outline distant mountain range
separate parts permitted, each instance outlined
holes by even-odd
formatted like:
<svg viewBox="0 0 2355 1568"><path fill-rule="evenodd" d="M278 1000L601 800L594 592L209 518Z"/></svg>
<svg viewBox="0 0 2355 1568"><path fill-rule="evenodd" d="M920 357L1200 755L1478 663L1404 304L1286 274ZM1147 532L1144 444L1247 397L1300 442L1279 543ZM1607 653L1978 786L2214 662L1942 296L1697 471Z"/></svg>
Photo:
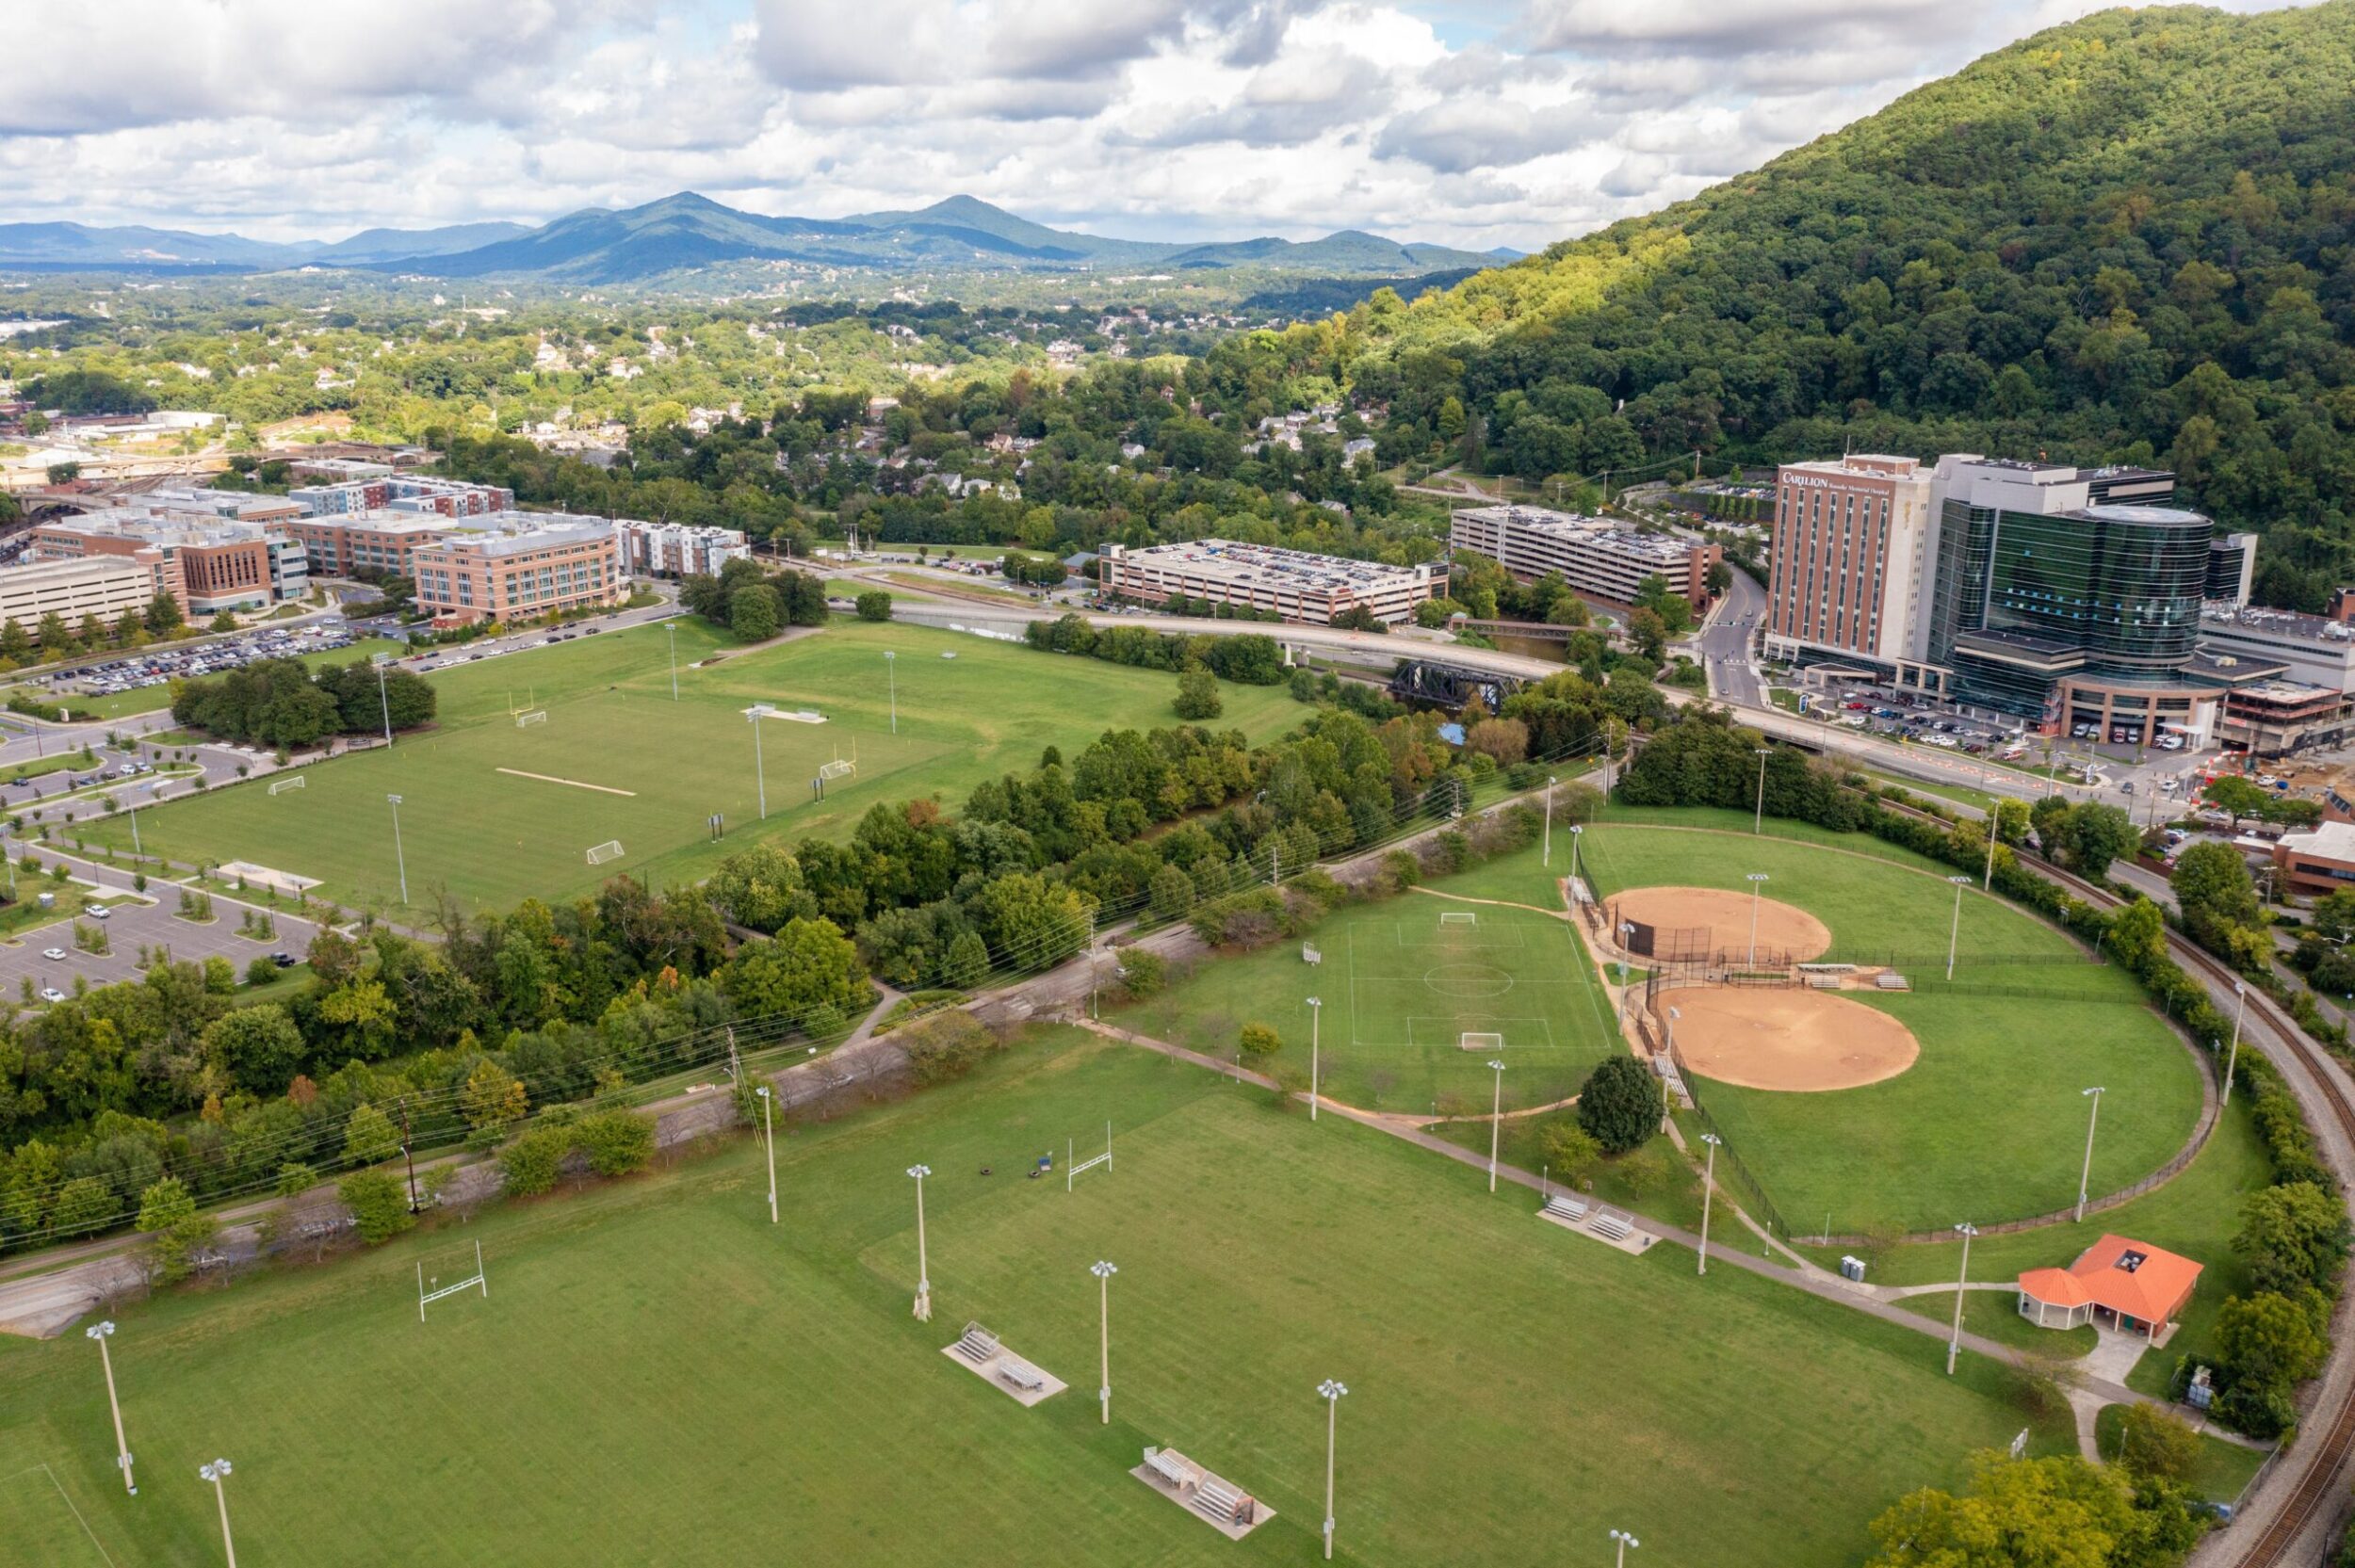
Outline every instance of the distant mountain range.
<svg viewBox="0 0 2355 1568"><path fill-rule="evenodd" d="M0 224L0 270L268 271L307 267L346 267L457 279L500 278L569 283L623 284L723 264L770 260L888 270L978 268L1046 271L1142 267L1169 271L1250 267L1319 274L1407 275L1493 265L1517 258L1513 251L1474 252L1344 230L1307 243L1268 237L1206 244L1174 244L1111 238L1048 228L966 195L918 210L865 214L839 219L761 216L684 192L626 210L583 209L536 228L496 221L427 230L371 229L340 241L279 243L145 227L95 228L75 223Z"/></svg>

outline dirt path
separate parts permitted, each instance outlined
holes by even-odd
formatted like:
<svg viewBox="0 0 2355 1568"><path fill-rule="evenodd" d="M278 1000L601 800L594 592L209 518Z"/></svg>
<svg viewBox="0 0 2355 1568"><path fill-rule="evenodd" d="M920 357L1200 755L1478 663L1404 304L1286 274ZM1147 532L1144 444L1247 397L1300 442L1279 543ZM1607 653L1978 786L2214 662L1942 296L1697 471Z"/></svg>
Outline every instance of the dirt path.
<svg viewBox="0 0 2355 1568"><path fill-rule="evenodd" d="M1417 886L1408 890L1421 895L1454 902L1518 909L1568 922L1572 918L1567 911L1551 910L1520 902L1448 893L1421 886Z"/></svg>

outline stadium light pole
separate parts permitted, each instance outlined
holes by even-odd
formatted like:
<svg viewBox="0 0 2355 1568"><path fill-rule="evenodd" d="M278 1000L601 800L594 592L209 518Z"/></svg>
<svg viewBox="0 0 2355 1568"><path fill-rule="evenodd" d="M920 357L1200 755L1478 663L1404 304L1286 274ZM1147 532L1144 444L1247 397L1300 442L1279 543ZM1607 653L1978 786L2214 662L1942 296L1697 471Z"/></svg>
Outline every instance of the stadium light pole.
<svg viewBox="0 0 2355 1568"><path fill-rule="evenodd" d="M755 1092L761 1102L768 1171L768 1198L772 1225L779 1222L777 1193L774 1164L772 1108L773 1100L770 1085L756 1086Z"/></svg>
<svg viewBox="0 0 2355 1568"><path fill-rule="evenodd" d="M218 1502L228 1568L235 1568L236 1559L222 1481L234 1471L231 1463L224 1458L218 1458L213 1462L200 1466L200 1477L214 1485Z"/></svg>
<svg viewBox="0 0 2355 1568"><path fill-rule="evenodd" d="M752 726L755 743L755 768L759 818L765 821L765 767L762 756L759 723L768 709L768 704L755 704L747 711L748 719Z"/></svg>
<svg viewBox="0 0 2355 1568"><path fill-rule="evenodd" d="M1756 806L1754 814L1754 834L1762 833L1762 808L1763 787L1766 761L1771 752L1771 748L1761 747L1754 749L1760 759Z"/></svg>
<svg viewBox="0 0 2355 1568"><path fill-rule="evenodd" d="M1954 1375L1958 1353L1967 1275L1970 1241L1977 1233L1975 1226L1968 1222L1961 1222L1953 1227L1962 1237L1962 1253L1958 1273L1952 1331L1946 1357L1946 1372L1949 1377Z"/></svg>
<svg viewBox="0 0 2355 1568"><path fill-rule="evenodd" d="M1322 998L1310 996L1305 1000L1311 1010L1312 1030L1311 1078L1310 1106L1312 1123L1317 1119L1319 1093L1319 1057Z"/></svg>
<svg viewBox="0 0 2355 1568"><path fill-rule="evenodd" d="M2235 980L2234 990L2237 1000L2235 1018L2232 1037L2221 1104L2223 1107L2229 1107L2234 1072L2236 1067L2237 1045L2245 1015L2247 989L2245 981Z"/></svg>
<svg viewBox="0 0 2355 1568"><path fill-rule="evenodd" d="M916 1181L916 1198L919 1256L919 1276L914 1307L914 1315L918 1321L929 1321L932 1315L930 1297L923 1204L923 1179L931 1173L929 1166L919 1164L908 1167L907 1174Z"/></svg>
<svg viewBox="0 0 2355 1568"><path fill-rule="evenodd" d="M1580 876L1584 825L1573 824L1569 829L1572 841L1572 857L1571 877L1574 881Z"/></svg>
<svg viewBox="0 0 2355 1568"><path fill-rule="evenodd" d="M665 620L665 629L668 636L670 672L674 703L679 701L675 652L675 622Z"/></svg>
<svg viewBox="0 0 2355 1568"><path fill-rule="evenodd" d="M1328 1403L1328 1448L1324 1518L1323 1522L1324 1554L1327 1560L1331 1560L1335 1527L1334 1507L1335 1456L1338 1400L1348 1393L1345 1385L1335 1380L1326 1380L1319 1384L1317 1391Z"/></svg>
<svg viewBox="0 0 2355 1568"><path fill-rule="evenodd" d="M1676 1054L1674 1041L1674 1024L1681 1019L1681 1010L1672 1006L1666 1010L1668 1022L1666 1031L1668 1048L1673 1061Z"/></svg>
<svg viewBox="0 0 2355 1568"><path fill-rule="evenodd" d="M1988 850L1984 877L1984 890L1991 893L1991 876L2000 822L2001 800L1992 800L1988 810L1987 824Z"/></svg>
<svg viewBox="0 0 2355 1568"><path fill-rule="evenodd" d="M1544 827L1541 855L1541 866L1550 868L1551 838L1551 820L1554 788L1558 779L1549 774L1544 802Z"/></svg>
<svg viewBox="0 0 2355 1568"><path fill-rule="evenodd" d="M398 808L402 802L402 796L397 793L387 794L386 799L391 809L393 829L402 904L409 904L409 895L405 874L405 852L402 846L398 822Z"/></svg>
<svg viewBox="0 0 2355 1568"><path fill-rule="evenodd" d="M386 687L385 668L390 661L389 655L378 655L371 661L375 668L380 687L380 702L383 723L385 739L388 749L393 743L393 734L389 717L389 701Z"/></svg>
<svg viewBox="0 0 2355 1568"><path fill-rule="evenodd" d="M887 650L884 654L886 664L890 708L890 733L896 736L896 652Z"/></svg>
<svg viewBox="0 0 2355 1568"><path fill-rule="evenodd" d="M1701 1135L1703 1141L1709 1146L1704 1179L1704 1212L1699 1237L1698 1262L1697 1273L1705 1276L1710 1222L1713 1191L1713 1164L1716 1152L1723 1140L1712 1131Z"/></svg>
<svg viewBox="0 0 2355 1568"><path fill-rule="evenodd" d="M133 1456L129 1450L114 1379L112 1375L107 1341L116 1333L116 1325L110 1320L103 1320L86 1329L86 1336L99 1345L118 1447L116 1461L129 1495L138 1495L133 1468Z"/></svg>
<svg viewBox="0 0 2355 1568"><path fill-rule="evenodd" d="M1770 879L1767 873L1747 873L1745 878L1752 886L1753 896L1750 927L1748 964L1755 968L1757 928L1762 885Z"/></svg>
<svg viewBox="0 0 2355 1568"><path fill-rule="evenodd" d="M2081 1092L2091 1100L2087 1139L2081 1178L2080 1193L2075 1212L2075 1222L2082 1222L2088 1200L2089 1173L2101 1097L2105 1091L2103 1087L2097 1086L2086 1089Z"/></svg>
<svg viewBox="0 0 2355 1568"><path fill-rule="evenodd" d="M1500 1059L1492 1059L1486 1064L1495 1074L1491 1125L1491 1148L1488 1164L1488 1189L1491 1194L1495 1193L1497 1183L1497 1172L1501 1133L1501 1105L1502 1076L1505 1064Z"/></svg>
<svg viewBox="0 0 2355 1568"><path fill-rule="evenodd" d="M1946 968L1946 979L1951 982L1954 973L1958 937L1959 908L1961 892L1971 884L1972 880L1966 876L1951 876L1947 879L1955 889L1955 894L1952 919L1950 923L1950 946Z"/></svg>
<svg viewBox="0 0 2355 1568"><path fill-rule="evenodd" d="M1099 1281L1099 1400L1102 1424L1109 1424L1109 1406L1111 1392L1109 1382L1109 1279L1118 1271L1116 1266L1108 1261L1100 1260L1090 1266L1090 1270Z"/></svg>
<svg viewBox="0 0 2355 1568"><path fill-rule="evenodd" d="M1626 1549L1640 1546L1640 1542L1631 1533L1615 1528L1609 1531L1609 1538L1616 1544L1616 1568L1624 1568Z"/></svg>

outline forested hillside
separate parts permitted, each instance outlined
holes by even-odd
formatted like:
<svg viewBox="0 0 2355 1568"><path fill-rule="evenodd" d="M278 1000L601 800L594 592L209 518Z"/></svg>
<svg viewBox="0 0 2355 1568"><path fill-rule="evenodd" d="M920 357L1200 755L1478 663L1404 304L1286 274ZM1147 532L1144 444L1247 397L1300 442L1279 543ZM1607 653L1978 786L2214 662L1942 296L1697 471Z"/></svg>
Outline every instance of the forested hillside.
<svg viewBox="0 0 2355 1568"><path fill-rule="evenodd" d="M2311 605L2355 572L2355 0L2241 18L2197 7L2107 12L2026 40L1703 196L1404 304L1378 296L1341 322L1226 346L1229 374L1347 373L1360 395L1393 401L1386 458L1454 441L1491 466L1534 477L1632 465L1690 450L1759 461L1858 448L2163 461L2182 473L2186 493L2223 521L2266 531L2264 590L2278 602Z"/></svg>

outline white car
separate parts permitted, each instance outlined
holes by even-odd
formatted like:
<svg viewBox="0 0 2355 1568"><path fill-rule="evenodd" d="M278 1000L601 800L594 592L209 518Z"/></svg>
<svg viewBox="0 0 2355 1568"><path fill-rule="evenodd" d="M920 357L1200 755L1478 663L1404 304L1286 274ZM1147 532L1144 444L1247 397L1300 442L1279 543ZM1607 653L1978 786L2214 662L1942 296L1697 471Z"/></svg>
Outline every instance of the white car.
<svg viewBox="0 0 2355 1568"><path fill-rule="evenodd" d="M44 987L40 994L41 998L44 1002L53 1003L61 1003L67 999L66 994L54 987Z"/></svg>
<svg viewBox="0 0 2355 1568"><path fill-rule="evenodd" d="M110 919L111 912L107 906L101 904L93 904L86 911L92 919L101 920Z"/></svg>
<svg viewBox="0 0 2355 1568"><path fill-rule="evenodd" d="M46 959L52 961L64 961L69 955L61 948L53 946L43 950L42 956Z"/></svg>

